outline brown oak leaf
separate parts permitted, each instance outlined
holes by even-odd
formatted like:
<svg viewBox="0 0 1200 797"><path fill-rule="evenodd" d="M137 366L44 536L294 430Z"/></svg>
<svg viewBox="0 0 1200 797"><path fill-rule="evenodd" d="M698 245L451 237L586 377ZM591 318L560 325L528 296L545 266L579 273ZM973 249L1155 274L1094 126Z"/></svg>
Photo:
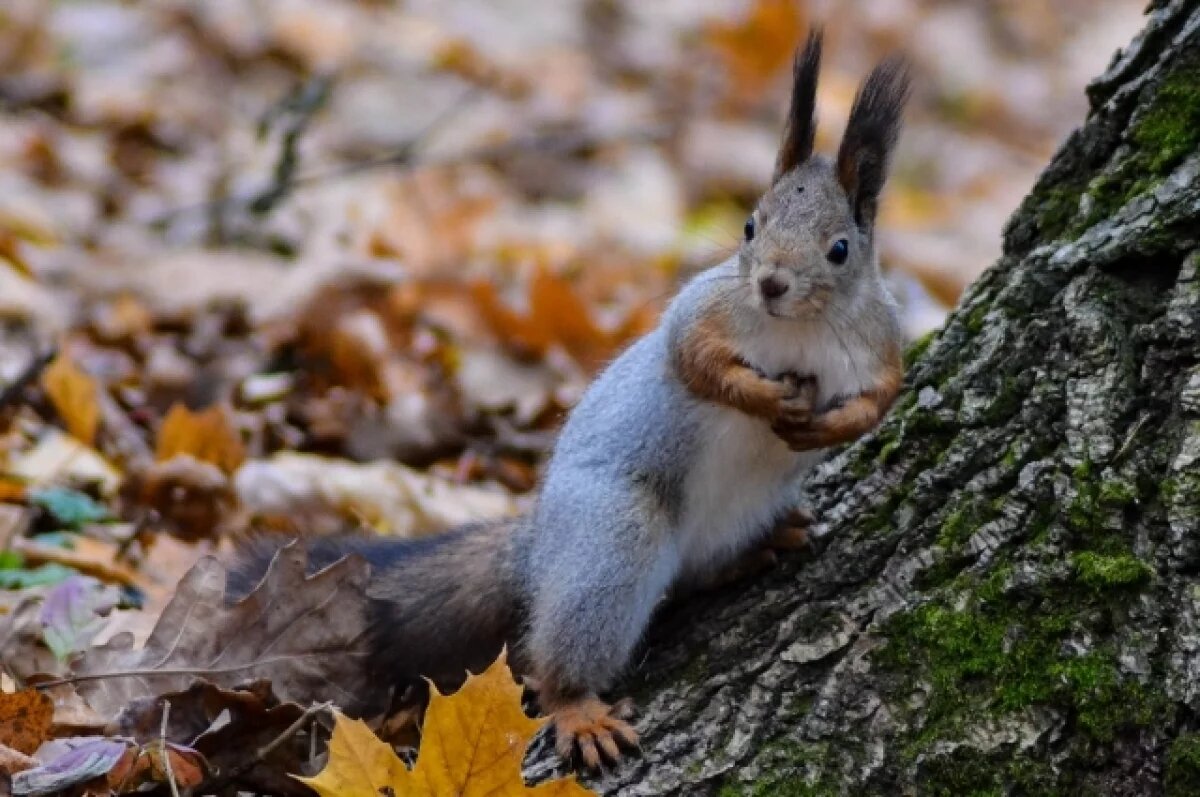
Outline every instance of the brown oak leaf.
<svg viewBox="0 0 1200 797"><path fill-rule="evenodd" d="M346 558L310 576L305 575L306 555L295 543L278 551L260 584L242 600L232 604L225 602L226 569L212 556L200 560L183 578L143 648L134 650L132 635L119 633L105 645L89 650L73 664L71 680L88 703L102 715L112 717L134 700L167 692L187 690L197 678L228 688L260 679L269 679L279 700L304 702L329 700L353 713L383 702L385 686L367 681L362 662L367 658L365 596L369 567L359 556Z"/></svg>

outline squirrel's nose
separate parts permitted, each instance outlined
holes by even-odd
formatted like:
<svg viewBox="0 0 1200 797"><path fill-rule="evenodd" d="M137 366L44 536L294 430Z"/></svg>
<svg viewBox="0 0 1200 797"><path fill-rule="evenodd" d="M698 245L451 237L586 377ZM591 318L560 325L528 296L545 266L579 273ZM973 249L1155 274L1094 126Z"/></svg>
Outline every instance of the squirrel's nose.
<svg viewBox="0 0 1200 797"><path fill-rule="evenodd" d="M788 290L787 284L773 275L760 279L759 284L760 290L764 298L769 300L777 298L785 294Z"/></svg>

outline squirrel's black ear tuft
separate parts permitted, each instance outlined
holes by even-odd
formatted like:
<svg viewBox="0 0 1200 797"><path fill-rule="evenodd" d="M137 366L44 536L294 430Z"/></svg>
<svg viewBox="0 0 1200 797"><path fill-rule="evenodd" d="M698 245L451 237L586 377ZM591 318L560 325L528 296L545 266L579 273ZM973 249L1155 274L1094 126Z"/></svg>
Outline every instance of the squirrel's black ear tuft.
<svg viewBox="0 0 1200 797"><path fill-rule="evenodd" d="M889 158L898 138L904 107L910 94L910 72L908 64L901 56L891 56L875 67L858 90L854 100L846 131L838 152L836 168L839 181L851 199L856 223L865 229L873 225L879 196L886 178Z"/></svg>
<svg viewBox="0 0 1200 797"><path fill-rule="evenodd" d="M810 157L813 149L816 128L815 101L821 55L823 34L820 28L815 28L809 33L803 50L797 53L793 67L793 81L790 103L783 140L778 154L773 182Z"/></svg>

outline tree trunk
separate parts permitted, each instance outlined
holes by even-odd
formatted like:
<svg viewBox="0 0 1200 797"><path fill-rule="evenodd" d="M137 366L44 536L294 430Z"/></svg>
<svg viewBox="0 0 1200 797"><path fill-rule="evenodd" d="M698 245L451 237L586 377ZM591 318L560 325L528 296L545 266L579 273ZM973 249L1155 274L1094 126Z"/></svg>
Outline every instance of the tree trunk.
<svg viewBox="0 0 1200 797"><path fill-rule="evenodd" d="M1007 226L1002 257L972 288L941 331L913 351L905 391L880 430L830 461L813 479L808 493L825 531L813 554L789 561L758 580L667 609L649 636L645 658L622 689L639 700L644 753L591 785L605 795L1062 794L1139 795L1200 793L1200 229L1200 1L1153 3L1146 29L1088 89L1092 107L1087 123L1070 137ZM552 764L540 749L530 772L543 776Z"/></svg>

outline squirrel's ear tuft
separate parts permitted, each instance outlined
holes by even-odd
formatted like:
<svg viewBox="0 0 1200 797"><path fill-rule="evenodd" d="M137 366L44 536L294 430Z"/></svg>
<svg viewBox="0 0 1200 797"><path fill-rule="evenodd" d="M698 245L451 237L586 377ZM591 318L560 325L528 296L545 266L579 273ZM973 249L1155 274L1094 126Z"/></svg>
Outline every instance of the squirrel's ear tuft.
<svg viewBox="0 0 1200 797"><path fill-rule="evenodd" d="M821 55L823 34L820 28L815 28L809 33L803 50L797 53L793 67L793 81L790 103L783 140L778 154L773 182L777 181L786 173L809 158L812 154L816 128L815 101Z"/></svg>
<svg viewBox="0 0 1200 797"><path fill-rule="evenodd" d="M873 225L879 196L886 178L889 158L898 138L904 107L910 94L910 72L908 64L901 56L891 56L874 68L857 92L837 158L836 169L839 181L851 200L856 223L865 230Z"/></svg>

